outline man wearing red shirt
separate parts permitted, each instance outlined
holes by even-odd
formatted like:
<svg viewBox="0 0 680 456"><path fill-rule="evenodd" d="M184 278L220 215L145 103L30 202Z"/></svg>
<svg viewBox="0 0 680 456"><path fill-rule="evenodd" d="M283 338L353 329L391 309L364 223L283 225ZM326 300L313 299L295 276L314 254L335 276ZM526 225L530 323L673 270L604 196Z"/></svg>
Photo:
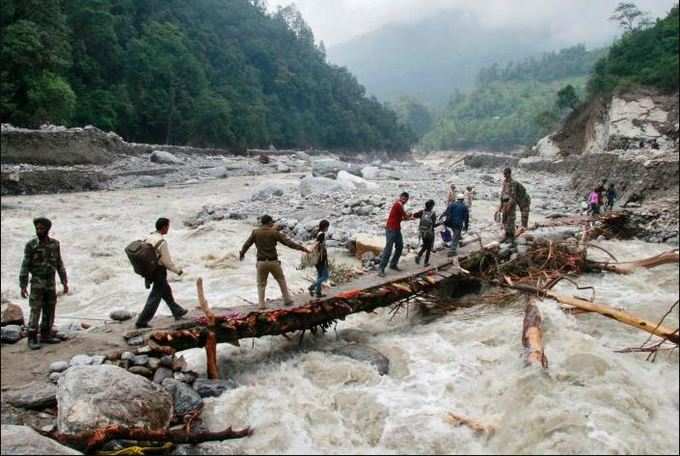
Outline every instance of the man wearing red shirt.
<svg viewBox="0 0 680 456"><path fill-rule="evenodd" d="M404 205L409 201L409 193L403 192L397 201L393 204L388 217L386 225L386 244L383 251L378 276L385 277L385 268L390 262L390 269L398 271L400 270L397 265L403 249L403 239L401 231L401 222L412 218L404 209ZM393 246L394 248L394 255L391 260Z"/></svg>

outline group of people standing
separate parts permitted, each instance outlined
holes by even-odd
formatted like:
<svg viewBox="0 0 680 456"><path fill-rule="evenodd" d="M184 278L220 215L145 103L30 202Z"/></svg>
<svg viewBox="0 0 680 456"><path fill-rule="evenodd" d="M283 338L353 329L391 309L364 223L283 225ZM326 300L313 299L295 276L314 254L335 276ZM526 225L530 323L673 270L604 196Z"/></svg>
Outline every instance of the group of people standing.
<svg viewBox="0 0 680 456"><path fill-rule="evenodd" d="M401 231L401 222L410 220L419 219L419 233L421 247L414 261L419 264L424 254L424 266L428 266L435 239L435 228L442 225L446 228L441 234L445 242L449 244L448 256L452 258L454 268L459 268L458 257L458 250L463 234L468 231L470 223L470 213L474 196L473 188L469 185L464 193L457 193L455 184L451 184L448 193L446 210L438 218L434 210L435 200L428 200L425 204L425 208L412 214L408 213L404 207L409 202L409 194L405 191L392 206L388 216L386 226L386 243L382 255L378 275L384 278L386 266L395 271L400 271L398 264L403 248L403 237ZM514 243L516 224L516 211L519 206L521 213L521 227L526 230L528 224L531 200L524 186L512 178L511 168L505 168L500 203L497 213L503 223L505 235L502 241Z"/></svg>
<svg viewBox="0 0 680 456"><path fill-rule="evenodd" d="M30 314L28 328L28 344L31 349L39 349L41 343L56 343L61 341L52 334L57 296L55 274L59 275L65 294L69 291L66 271L61 256L59 241L49 237L52 222L41 216L33 221L37 236L26 244L19 280L22 298L29 298ZM402 193L390 209L385 227L386 240L377 274L384 277L386 267L399 272L398 263L403 250L402 221L419 219L418 231L422 245L415 259L418 265L424 257L424 266L428 266L435 239L435 228L443 225L450 239L448 256L453 257L454 266L458 267L458 250L463 233L468 231L474 192L469 186L464 193L456 191L456 186L451 184L445 210L439 217L434 210L436 201L429 199L422 210L410 214L404 209L410 198L407 192ZM260 226L253 230L238 254L241 261L253 244L257 248L256 276L259 308L266 308L265 292L269 274L278 282L285 306L293 303L277 251L277 243L313 255L317 278L308 289L311 296L322 297L322 284L329 279L330 272L326 241L326 234L330 226L329 220L320 220L313 247L309 248L286 237L275 224L271 216L265 215L260 218ZM188 311L176 302L167 278L167 270L181 276L184 271L173 262L165 237L170 227L170 220L161 216L155 223L156 230L144 239L144 243L153 247L157 264L152 274L145 278L145 287L151 289L145 305L136 322L136 328L148 328L150 320L154 317L161 300L165 302L176 320L181 319ZM528 223L530 199L523 185L513 180L510 168L505 168L499 211L505 230L504 240L514 242L516 209L520 207L522 228L526 228ZM30 295L28 289L30 275Z"/></svg>
<svg viewBox="0 0 680 456"><path fill-rule="evenodd" d="M587 212L592 215L599 215L603 210L608 211L612 211L615 203L618 198L614 183L610 183L607 189L605 188L607 181L606 178L601 184L596 187L588 194L587 201Z"/></svg>

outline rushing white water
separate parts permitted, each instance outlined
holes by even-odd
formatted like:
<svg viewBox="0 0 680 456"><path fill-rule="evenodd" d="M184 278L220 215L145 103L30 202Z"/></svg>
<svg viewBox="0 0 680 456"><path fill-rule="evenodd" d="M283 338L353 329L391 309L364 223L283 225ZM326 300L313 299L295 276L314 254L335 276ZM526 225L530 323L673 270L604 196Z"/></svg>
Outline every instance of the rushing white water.
<svg viewBox="0 0 680 456"><path fill-rule="evenodd" d="M645 362L643 354L616 354L614 350L642 345L647 334L595 314L574 316L563 313L555 302L540 303L545 319L545 345L550 364L548 371L525 367L521 354L522 302L501 306L482 303L454 310L425 323L417 311L397 314L391 321L387 311L353 316L338 324L337 330L318 337L307 336L302 346L279 337L242 341L242 347L220 346L221 370L241 386L207 402L203 419L213 431L228 425L255 427L252 438L202 445L216 453L592 453L677 453L680 445L678 399L678 352L660 355L655 363ZM172 254L187 273L171 282L179 302L192 306L195 301L194 279L202 275L211 305L242 305L240 298L255 300L254 254L240 264L236 255L250 227L237 221L211 222L193 232L180 224L206 204L220 204L243 197L250 190L243 184L270 183L273 177L228 179L186 187L2 198L2 295L26 308L26 301L19 298L18 275L24 244L33 234L32 217L44 214L53 220L52 235L60 241L73 292L59 299L57 316L106 317L113 307L140 311L148 292L132 271L122 250L127 243L152 231L155 218L166 215L173 221L168 239ZM609 274L581 276L579 284L596 286L598 300L656 321L678 297L678 265L668 265L626 276ZM358 341L374 347L391 359L390 374L381 377L370 365L326 352L349 341ZM628 241L601 244L624 261L666 251L666 246ZM496 427L494 435L479 435L465 427L454 427L445 420L450 411ZM294 270L297 254L282 248L287 277L294 290L307 285L307 273ZM204 371L204 352L195 349L187 355L196 371ZM678 313L668 316L667 326L678 327ZM275 284L270 285L269 294L279 296ZM163 304L158 313L169 314Z"/></svg>

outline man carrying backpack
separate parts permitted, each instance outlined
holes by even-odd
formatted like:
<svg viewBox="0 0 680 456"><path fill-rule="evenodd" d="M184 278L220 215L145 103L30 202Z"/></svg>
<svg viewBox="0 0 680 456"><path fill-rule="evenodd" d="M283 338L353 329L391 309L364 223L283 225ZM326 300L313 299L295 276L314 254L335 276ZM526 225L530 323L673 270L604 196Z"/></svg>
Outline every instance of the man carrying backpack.
<svg viewBox="0 0 680 456"><path fill-rule="evenodd" d="M428 200L425 205L425 209L414 213L414 217L420 219L419 228L419 233L422 243L422 247L415 259L416 264L420 264L420 260L423 254L425 254L425 261L424 266L429 266L430 255L434 244L435 234L435 227L438 226L436 213L433 210L435 203L433 200Z"/></svg>
<svg viewBox="0 0 680 456"><path fill-rule="evenodd" d="M167 269L178 275L182 275L183 271L175 265L171 257L167 243L163 237L168 233L170 220L162 217L157 220L155 225L156 231L151 234L143 241L153 247L157 255L157 265L149 277L145 277L145 284L148 289L152 283L152 287L144 308L137 319L136 328L149 328L148 322L154 317L162 298L165 301L176 320L181 319L188 311L177 304L174 299L170 286L167 280Z"/></svg>

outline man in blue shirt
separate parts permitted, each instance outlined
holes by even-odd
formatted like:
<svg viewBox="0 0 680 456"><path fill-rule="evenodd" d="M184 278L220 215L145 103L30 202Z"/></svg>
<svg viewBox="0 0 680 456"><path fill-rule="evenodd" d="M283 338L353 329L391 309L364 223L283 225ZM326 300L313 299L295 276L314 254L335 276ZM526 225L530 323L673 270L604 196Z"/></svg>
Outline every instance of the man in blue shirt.
<svg viewBox="0 0 680 456"><path fill-rule="evenodd" d="M448 255L450 257L454 257L454 265L458 266L457 250L462 236L462 232L467 232L469 225L469 211L467 207L464 203L464 195L460 192L456 197L456 201L450 204L446 210L439 219L444 219L445 226L452 230L452 240L450 249Z"/></svg>

